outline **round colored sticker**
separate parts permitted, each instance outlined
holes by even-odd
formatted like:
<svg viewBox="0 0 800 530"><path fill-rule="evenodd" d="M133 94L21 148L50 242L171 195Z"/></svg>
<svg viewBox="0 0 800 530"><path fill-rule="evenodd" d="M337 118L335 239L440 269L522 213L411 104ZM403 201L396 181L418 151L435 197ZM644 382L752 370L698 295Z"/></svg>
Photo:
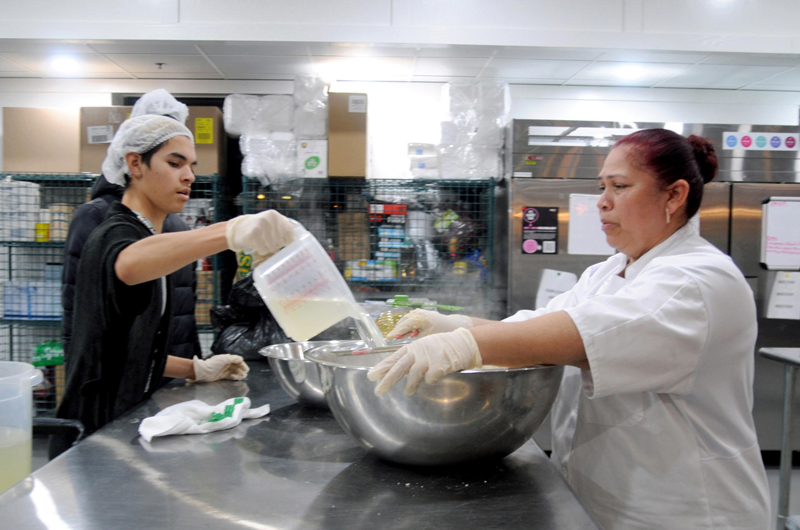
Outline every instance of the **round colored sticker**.
<svg viewBox="0 0 800 530"><path fill-rule="evenodd" d="M770 144L773 148L777 148L781 146L781 141L780 137L776 136L773 136L770 140Z"/></svg>
<svg viewBox="0 0 800 530"><path fill-rule="evenodd" d="M726 138L726 143L730 148L735 147L737 143L737 139L736 136L732 135L728 135Z"/></svg>
<svg viewBox="0 0 800 530"><path fill-rule="evenodd" d="M785 142L786 146L789 148L794 148L796 144L796 139L792 136L787 136Z"/></svg>
<svg viewBox="0 0 800 530"><path fill-rule="evenodd" d="M535 253L539 247L538 243L537 241L533 239L528 239L530 240L525 240L523 243L523 250L527 253Z"/></svg>
<svg viewBox="0 0 800 530"><path fill-rule="evenodd" d="M741 142L744 147L747 148L751 146L752 144L752 138L746 135L741 138Z"/></svg>
<svg viewBox="0 0 800 530"><path fill-rule="evenodd" d="M317 156L312 156L305 160L305 168L311 170L311 169L315 169L320 163L320 158Z"/></svg>
<svg viewBox="0 0 800 530"><path fill-rule="evenodd" d="M763 136L759 136L757 137L756 138L756 143L757 147L762 148L766 146L767 141L765 137Z"/></svg>

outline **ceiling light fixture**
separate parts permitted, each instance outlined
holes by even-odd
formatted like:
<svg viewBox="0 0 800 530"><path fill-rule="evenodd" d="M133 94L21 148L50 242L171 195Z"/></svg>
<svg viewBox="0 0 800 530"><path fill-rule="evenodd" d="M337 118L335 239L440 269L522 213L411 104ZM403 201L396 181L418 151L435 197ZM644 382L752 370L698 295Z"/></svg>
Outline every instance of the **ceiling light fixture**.
<svg viewBox="0 0 800 530"><path fill-rule="evenodd" d="M645 68L639 65L635 64L626 64L621 66L616 70L616 74L620 79L627 80L634 80L639 79L645 76L646 72Z"/></svg>
<svg viewBox="0 0 800 530"><path fill-rule="evenodd" d="M54 70L61 73L73 73L81 71L81 65L76 59L70 56L56 56L51 61L51 65Z"/></svg>

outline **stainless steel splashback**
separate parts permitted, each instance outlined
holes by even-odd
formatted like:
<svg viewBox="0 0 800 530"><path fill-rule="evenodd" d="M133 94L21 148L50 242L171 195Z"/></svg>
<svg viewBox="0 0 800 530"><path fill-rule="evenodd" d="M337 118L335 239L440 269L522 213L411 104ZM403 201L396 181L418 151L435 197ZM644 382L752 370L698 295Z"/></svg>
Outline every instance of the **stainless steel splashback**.
<svg viewBox="0 0 800 530"><path fill-rule="evenodd" d="M507 176L542 178L575 179L595 179L604 159L614 142L629 133L641 129L666 127L687 136L693 134L709 138L715 144L720 166L716 182L800 182L800 164L798 157L800 151L762 151L726 148L724 132L777 133L797 133L797 127L757 125L711 124L587 122L549 120L513 120L510 127L506 149Z"/></svg>

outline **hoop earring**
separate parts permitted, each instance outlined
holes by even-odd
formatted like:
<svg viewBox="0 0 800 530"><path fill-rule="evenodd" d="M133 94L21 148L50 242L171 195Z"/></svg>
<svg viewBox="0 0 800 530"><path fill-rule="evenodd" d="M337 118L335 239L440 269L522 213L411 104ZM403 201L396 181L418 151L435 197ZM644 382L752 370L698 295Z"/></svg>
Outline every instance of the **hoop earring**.
<svg viewBox="0 0 800 530"><path fill-rule="evenodd" d="M666 220L667 224L669 224L671 219L670 214L669 208L667 208L666 211Z"/></svg>

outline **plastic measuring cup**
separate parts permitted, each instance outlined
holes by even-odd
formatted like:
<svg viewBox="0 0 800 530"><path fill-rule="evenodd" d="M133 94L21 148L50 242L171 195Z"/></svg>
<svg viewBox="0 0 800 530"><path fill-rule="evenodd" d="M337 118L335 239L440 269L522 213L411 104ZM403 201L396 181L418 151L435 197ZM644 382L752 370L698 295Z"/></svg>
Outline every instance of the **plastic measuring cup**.
<svg viewBox="0 0 800 530"><path fill-rule="evenodd" d="M32 446L32 387L42 382L43 376L41 371L26 363L5 361L0 361L0 492L4 491L31 474Z"/></svg>
<svg viewBox="0 0 800 530"><path fill-rule="evenodd" d="M376 345L383 345L383 340L377 327L370 317L363 312L336 266L315 237L295 221L295 241L285 247L256 267L253 273L254 284L260 295L282 329L293 341L304 342L348 317L355 318L359 332L364 340Z"/></svg>

